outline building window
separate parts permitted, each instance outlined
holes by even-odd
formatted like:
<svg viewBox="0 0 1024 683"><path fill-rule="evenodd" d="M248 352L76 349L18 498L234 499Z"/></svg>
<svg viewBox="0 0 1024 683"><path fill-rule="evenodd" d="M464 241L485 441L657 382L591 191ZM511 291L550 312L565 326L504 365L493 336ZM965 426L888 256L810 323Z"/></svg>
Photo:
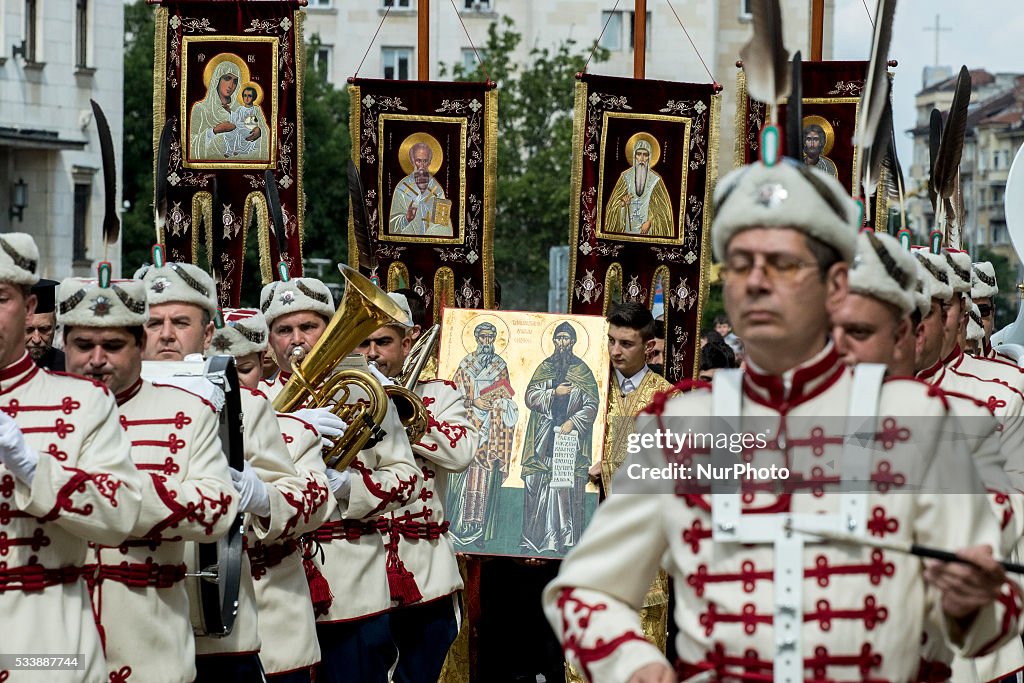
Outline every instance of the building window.
<svg viewBox="0 0 1024 683"><path fill-rule="evenodd" d="M79 68L88 68L88 0L77 0L76 5L76 66Z"/></svg>
<svg viewBox="0 0 1024 683"><path fill-rule="evenodd" d="M333 0L308 0L307 7L314 9L326 9L332 7Z"/></svg>
<svg viewBox="0 0 1024 683"><path fill-rule="evenodd" d="M386 8L405 9L409 9L410 7L411 0L381 0L382 7Z"/></svg>
<svg viewBox="0 0 1024 683"><path fill-rule="evenodd" d="M752 18L752 10L751 8L752 0L740 0L740 18L746 19Z"/></svg>
<svg viewBox="0 0 1024 683"><path fill-rule="evenodd" d="M464 7L466 10L481 11L489 11L492 9L491 4L492 6L491 0L464 0Z"/></svg>
<svg viewBox="0 0 1024 683"><path fill-rule="evenodd" d="M409 80L410 66L412 59L412 48L384 47L382 50L382 66L384 79L391 80Z"/></svg>
<svg viewBox="0 0 1024 683"><path fill-rule="evenodd" d="M622 36L623 26L623 11L603 11L601 19L604 30L600 43L600 47L610 51L621 51L623 48Z"/></svg>
<svg viewBox="0 0 1024 683"><path fill-rule="evenodd" d="M26 62L37 62L37 14L38 4L37 0L25 0L25 23L24 32L25 58Z"/></svg>
<svg viewBox="0 0 1024 683"><path fill-rule="evenodd" d="M1001 167L1000 153L997 149L997 151L993 151L993 169L998 171Z"/></svg>
<svg viewBox="0 0 1024 683"><path fill-rule="evenodd" d="M332 46L320 45L314 56L314 70L319 73L323 73L325 77L330 78L332 61Z"/></svg>
<svg viewBox="0 0 1024 683"><path fill-rule="evenodd" d="M73 260L78 261L86 260L87 228L89 207L92 190L91 184L77 183L74 186L73 244Z"/></svg>

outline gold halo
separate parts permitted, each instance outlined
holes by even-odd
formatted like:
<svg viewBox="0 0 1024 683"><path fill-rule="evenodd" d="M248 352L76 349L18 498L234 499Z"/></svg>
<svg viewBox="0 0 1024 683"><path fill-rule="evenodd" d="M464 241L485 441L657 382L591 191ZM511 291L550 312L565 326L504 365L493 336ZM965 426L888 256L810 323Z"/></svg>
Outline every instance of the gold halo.
<svg viewBox="0 0 1024 683"><path fill-rule="evenodd" d="M203 77L204 86L208 89L212 75L217 66L226 61L234 63L239 69L240 74L239 81L240 84L250 80L250 73L247 64L238 56L232 53L220 53L212 58L208 63L204 70Z"/></svg>
<svg viewBox="0 0 1024 683"><path fill-rule="evenodd" d="M652 147L650 164L650 168L654 167L660 159L660 144L655 137L646 132L637 132L628 139L625 149L627 162L632 166L634 157L634 149L635 145L638 140L646 140Z"/></svg>
<svg viewBox="0 0 1024 683"><path fill-rule="evenodd" d="M462 331L462 344L467 353L476 352L477 344L474 333L475 328L482 323L488 322L495 326L496 330L494 354L498 355L507 348L510 336L507 324L499 316L485 314L475 316L467 321Z"/></svg>
<svg viewBox="0 0 1024 683"><path fill-rule="evenodd" d="M819 126L824 130L826 138L821 156L826 158L833 148L835 140L835 135L834 130L830 122L821 116L814 115L804 117L802 121L802 130L811 124L815 124Z"/></svg>
<svg viewBox="0 0 1024 683"><path fill-rule="evenodd" d="M576 332L577 339L574 345L573 351L575 355L582 358L588 351L590 339L587 330L581 325L570 319L562 319L554 321L547 326L541 335L541 345L544 358L550 357L554 352L554 345L553 338L555 328L563 322L568 322ZM583 345L582 351L578 350L581 344Z"/></svg>
<svg viewBox="0 0 1024 683"><path fill-rule="evenodd" d="M432 154L431 162L428 170L431 175L435 175L439 169L443 161L443 153L440 145L436 138L429 134L424 132L418 132L410 135L401 143L398 154L399 156L399 162L404 173L409 174L413 172L412 162L409 156L411 148L418 143L425 143L430 147Z"/></svg>
<svg viewBox="0 0 1024 683"><path fill-rule="evenodd" d="M245 105L241 95L246 88L253 88L257 94L252 105L259 105L262 103L264 95L262 88L258 83L250 81L251 82L246 82L236 90L236 99L240 104Z"/></svg>

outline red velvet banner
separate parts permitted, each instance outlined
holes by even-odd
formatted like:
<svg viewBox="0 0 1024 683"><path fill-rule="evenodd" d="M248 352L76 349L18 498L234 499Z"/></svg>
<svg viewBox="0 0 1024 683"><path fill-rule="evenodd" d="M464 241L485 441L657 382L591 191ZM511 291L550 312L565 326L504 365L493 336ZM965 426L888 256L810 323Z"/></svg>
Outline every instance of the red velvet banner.
<svg viewBox="0 0 1024 683"><path fill-rule="evenodd" d="M274 279L274 264L284 259L294 276L302 274L302 226L304 203L301 178L303 45L300 2L267 1L235 2L164 0L158 9L155 38L154 91L154 172L157 185L164 183L167 190L167 219L158 239L166 245L168 260L197 262L205 251L206 263L217 281L220 304L239 307L244 252L250 226L257 229L261 259L261 275L264 283ZM272 172L281 206L284 250L272 229L265 180L267 170ZM166 168L159 168L158 144L166 124L173 131Z"/></svg>
<svg viewBox="0 0 1024 683"><path fill-rule="evenodd" d="M652 307L659 284L663 294L666 337L666 375L673 381L696 375L698 367L698 335L710 257L711 200L716 179L720 98L712 84L692 84L583 75L577 83L574 125L574 158L572 171L569 306L572 313L604 315L613 301L637 301Z"/></svg>
<svg viewBox="0 0 1024 683"><path fill-rule="evenodd" d="M492 84L355 79L350 87L351 107L352 156L362 181L369 223L369 242L377 262L376 273L391 291L408 286L418 292L437 321L443 307L494 308L493 250L497 133L497 92ZM350 220L349 231L350 264L357 268L359 255L354 222Z"/></svg>

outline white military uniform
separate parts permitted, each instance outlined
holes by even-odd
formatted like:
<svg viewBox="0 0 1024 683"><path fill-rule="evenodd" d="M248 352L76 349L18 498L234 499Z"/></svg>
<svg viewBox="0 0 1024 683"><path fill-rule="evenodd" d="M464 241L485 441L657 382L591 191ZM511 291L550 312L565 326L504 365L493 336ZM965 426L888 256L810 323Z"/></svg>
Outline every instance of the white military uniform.
<svg viewBox="0 0 1024 683"><path fill-rule="evenodd" d="M248 549L259 616L259 631L262 643L260 658L267 674L279 674L315 666L321 659L315 628L315 615L310 596L310 578L324 582L312 559L314 552L311 543L304 543L302 535L313 531L327 520L336 507L335 497L330 493L321 457L321 439L313 426L291 415L277 414L283 438L298 473L307 480L305 495L308 504L300 519L290 531L272 543L257 541Z"/></svg>
<svg viewBox="0 0 1024 683"><path fill-rule="evenodd" d="M918 667L920 638L927 617L939 606L923 582L921 561L916 557L858 546L818 545L808 536L800 559L786 558L803 572L798 606L788 605L775 576L777 557L770 546L715 542L709 497L692 493L673 495L633 495L619 493L600 506L581 542L565 559L559 576L544 593L545 610L571 662L595 681L623 681L648 663L663 661L663 655L642 637L637 611L660 563L674 576L678 602L675 615L680 631L677 642L682 680L769 680L780 651L792 642L773 628L787 609L797 615L805 680L912 680ZM945 496L934 493L944 483L955 482L957 492L981 489L973 465L966 456L943 463L939 473L930 459L941 443L940 431L957 429L942 400L913 380L894 380L882 386L869 472L872 484L864 508L867 534L882 540L903 540L947 549L988 542L999 552L999 528L983 496ZM766 418L778 425L767 449L757 450L758 466L788 458L793 494L754 493L744 497L742 520L769 514L835 514L844 496L821 488L831 478L827 466L841 454L843 437L812 427L823 415L845 415L849 408L852 379L829 344L823 352L782 377L764 375L751 367L743 376L742 418ZM1017 633L1021 599L1015 584L1004 585L1001 600L980 611L965 634L949 619L934 617L950 640L969 656L990 652ZM686 416L694 432L716 432L706 420L711 413L711 393L699 390L666 401L663 416ZM909 409L928 420L929 429L915 431L905 415ZM920 493L898 492L904 482L924 482ZM698 449L685 455L693 462L708 461ZM643 432L653 429L661 418L651 418Z"/></svg>
<svg viewBox="0 0 1024 683"><path fill-rule="evenodd" d="M178 387L154 384L141 380L117 396L121 425L132 441L132 459L143 475L143 507L130 539L118 546L98 549L94 604L106 637L106 648L111 681L133 681L187 683L195 678L194 641L184 580L184 541L212 542L225 534L237 515L237 498L219 436L219 422L214 406Z"/></svg>

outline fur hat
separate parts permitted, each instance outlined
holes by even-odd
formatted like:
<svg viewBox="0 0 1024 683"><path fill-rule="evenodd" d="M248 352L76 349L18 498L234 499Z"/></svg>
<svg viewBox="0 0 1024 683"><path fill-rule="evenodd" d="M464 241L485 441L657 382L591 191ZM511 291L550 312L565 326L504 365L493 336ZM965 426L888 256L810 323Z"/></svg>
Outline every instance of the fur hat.
<svg viewBox="0 0 1024 683"><path fill-rule="evenodd" d="M292 279L288 277L286 265L279 264L281 280L269 283L262 288L260 299L260 308L266 319L267 326L271 327L277 318L291 313L307 311L319 314L330 320L334 315L335 308L330 290L323 282L315 278L301 277Z"/></svg>
<svg viewBox="0 0 1024 683"><path fill-rule="evenodd" d="M388 297L392 299L402 311L404 315L404 320L398 321L398 324L406 328L411 328L415 326L411 310L409 306L407 297L404 294L391 292L393 293L388 293Z"/></svg>
<svg viewBox="0 0 1024 683"><path fill-rule="evenodd" d="M914 246L912 252L916 258L920 261L929 277L929 282L931 297L946 302L951 301L953 294L953 289L951 284L952 274L944 254L933 254L928 247Z"/></svg>
<svg viewBox="0 0 1024 683"><path fill-rule="evenodd" d="M885 233L878 233L868 230L860 233L857 239L857 251L849 275L849 288L850 292L872 297L895 306L904 315L909 315L915 307L913 291L917 273L913 258L901 245L898 240Z"/></svg>
<svg viewBox="0 0 1024 683"><path fill-rule="evenodd" d="M984 331L980 311L977 305L972 302L969 314L966 333L966 339L970 341L976 341L984 338Z"/></svg>
<svg viewBox="0 0 1024 683"><path fill-rule="evenodd" d="M238 357L266 350L268 343L268 327L265 317L260 311L253 309L229 309L219 312L215 319L215 330L208 349L209 353L224 354Z"/></svg>
<svg viewBox="0 0 1024 683"><path fill-rule="evenodd" d="M713 249L716 259L723 260L729 242L739 231L752 228L794 228L836 249L846 262L853 260L860 213L859 208L835 179L798 161L783 159L771 166L761 163L747 165L728 174L719 184L715 193L715 216L712 228Z"/></svg>
<svg viewBox="0 0 1024 683"><path fill-rule="evenodd" d="M142 273L142 279L146 287L149 304L153 306L166 303L183 303L195 305L207 311L213 317L218 309L216 289L213 278L201 268L193 264L172 262L164 262L162 245L155 245L153 249L154 264Z"/></svg>
<svg viewBox="0 0 1024 683"><path fill-rule="evenodd" d="M111 264L104 262L99 264L97 281L69 277L61 283L57 297L57 320L65 329L74 327L112 328L141 326L147 322L149 315L146 288L143 282L136 280L111 280Z"/></svg>
<svg viewBox="0 0 1024 683"><path fill-rule="evenodd" d="M931 309L932 294L931 285L932 278L923 264L920 260L915 258L916 280L913 295L915 305L922 319L928 316Z"/></svg>
<svg viewBox="0 0 1024 683"><path fill-rule="evenodd" d="M38 248L32 237L28 233L14 232L0 234L0 282L5 282L16 285L35 285L39 279L38 273L39 253Z"/></svg>
<svg viewBox="0 0 1024 683"><path fill-rule="evenodd" d="M993 265L989 262L978 262L973 264L971 271L971 295L972 299L992 298L999 294L998 285Z"/></svg>
<svg viewBox="0 0 1024 683"><path fill-rule="evenodd" d="M966 294L970 295L971 287L971 277L972 265L970 257L965 251L950 249L944 249L944 255L951 272L951 284L955 293Z"/></svg>

